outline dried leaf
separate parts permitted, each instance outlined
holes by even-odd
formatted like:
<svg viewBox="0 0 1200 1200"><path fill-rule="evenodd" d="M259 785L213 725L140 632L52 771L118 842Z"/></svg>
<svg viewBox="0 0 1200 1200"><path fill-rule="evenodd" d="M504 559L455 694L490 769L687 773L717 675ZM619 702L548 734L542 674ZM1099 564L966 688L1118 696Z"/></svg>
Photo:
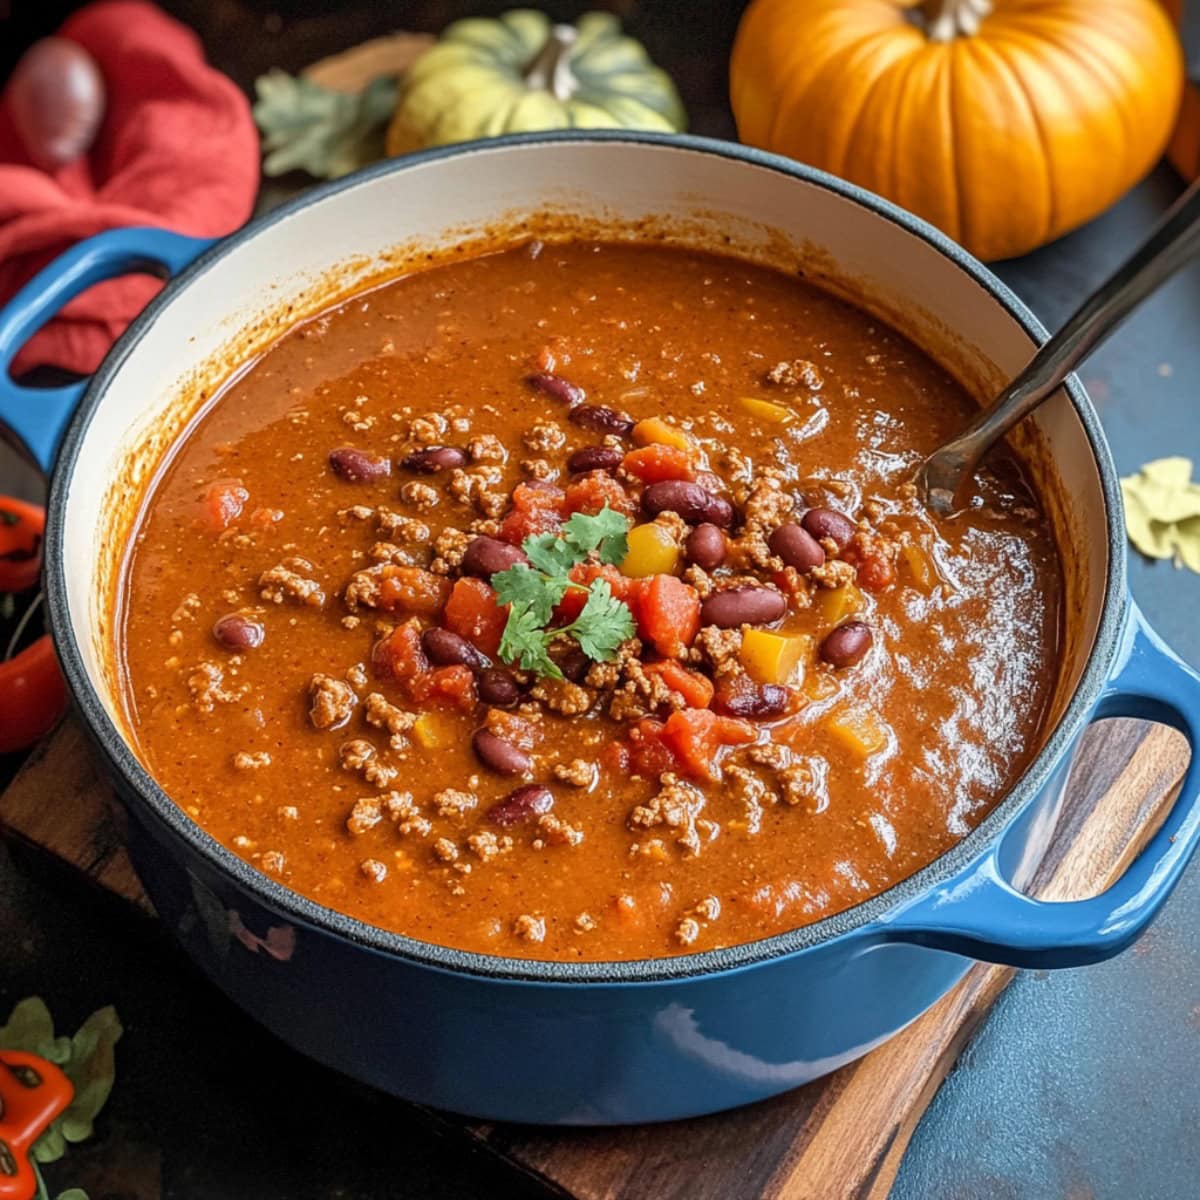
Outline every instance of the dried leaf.
<svg viewBox="0 0 1200 1200"><path fill-rule="evenodd" d="M302 77L328 90L358 94L372 81L383 76L395 78L403 74L437 39L431 34L400 32L375 38L315 62L303 70Z"/></svg>
<svg viewBox="0 0 1200 1200"><path fill-rule="evenodd" d="M395 107L397 81L383 76L370 83L361 93L353 94L333 90L275 69L255 81L257 98L253 112L265 144L264 174L275 177L299 168L318 178L336 178L384 156L384 131Z"/></svg>
<svg viewBox="0 0 1200 1200"><path fill-rule="evenodd" d="M1127 533L1134 546L1146 556L1158 559L1172 558L1176 565L1200 573L1200 483L1192 483L1192 460L1182 457L1168 457L1148 463L1137 474L1121 479L1121 485L1125 504Z"/></svg>

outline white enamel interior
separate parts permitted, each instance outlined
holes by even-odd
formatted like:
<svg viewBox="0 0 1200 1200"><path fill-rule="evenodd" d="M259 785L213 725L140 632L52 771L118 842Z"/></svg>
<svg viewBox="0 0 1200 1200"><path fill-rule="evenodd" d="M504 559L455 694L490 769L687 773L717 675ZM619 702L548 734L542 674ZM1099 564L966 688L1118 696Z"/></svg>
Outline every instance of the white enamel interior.
<svg viewBox="0 0 1200 1200"><path fill-rule="evenodd" d="M612 224L678 217L687 236L708 245L723 241L742 254L795 261L799 251L809 252L818 271L843 276L894 323L966 380L983 389L1022 366L1031 353L1031 338L993 295L928 241L851 199L770 168L692 148L617 142L560 142L482 147L369 178L311 203L236 245L173 298L125 359L86 430L66 499L64 550L70 621L93 684L120 728L119 703L101 643L111 630L102 583L122 549L110 532L118 526L105 503L115 479L128 472L135 447L177 407L182 382L214 360L256 315L311 290L315 281L352 263L364 274L391 248L418 242L436 247L526 214L562 211ZM1107 566L1103 500L1097 468L1081 423L1064 397L1045 405L1036 419L1059 473L1069 540L1090 572L1077 596L1072 654L1059 696L1073 690L1099 622Z"/></svg>

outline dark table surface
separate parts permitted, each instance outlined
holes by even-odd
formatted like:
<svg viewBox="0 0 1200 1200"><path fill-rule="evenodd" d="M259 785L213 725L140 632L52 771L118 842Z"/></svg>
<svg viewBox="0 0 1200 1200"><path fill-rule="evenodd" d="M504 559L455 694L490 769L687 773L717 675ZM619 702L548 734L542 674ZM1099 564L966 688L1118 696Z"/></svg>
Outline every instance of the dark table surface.
<svg viewBox="0 0 1200 1200"><path fill-rule="evenodd" d="M381 1200L385 1197L527 1197L540 1193L394 1103L304 1061L257 1028L197 976L152 923L60 876L13 862L0 845L0 1013L29 992L47 997L62 1024L72 1026L98 1005L115 1002L128 1030L118 1052L118 1084L96 1137L49 1171L52 1184L86 1186L94 1200ZM901 1169L894 1200L1175 1199L1200 1195L1200 962L1200 864L1189 872L1152 930L1131 952L1108 964L1080 970L1023 973L1005 994L924 1117ZM1162 454L1186 454L1200 461L1200 424L1193 380L1200 375L1200 272L1193 267L1151 300L1083 372L1123 474ZM345 45L396 27L437 29L448 17L505 5L343 3L334 17L315 4L259 5L240 0L177 0L166 5L200 30L214 62L245 86L270 64L294 69ZM998 272L1053 328L1147 231L1181 189L1165 165L1092 225L1026 258L998 265ZM697 131L727 137L732 127L723 97L728 46L741 4L689 5L689 36L678 37L676 4L625 1L614 6L679 81ZM1158 629L1191 663L1200 664L1200 578L1132 556L1130 577L1136 598ZM18 5L0 48L0 78L25 42L52 29L70 4ZM0 457L0 491L27 490L32 484L10 457ZM602 5L557 4L556 16Z"/></svg>

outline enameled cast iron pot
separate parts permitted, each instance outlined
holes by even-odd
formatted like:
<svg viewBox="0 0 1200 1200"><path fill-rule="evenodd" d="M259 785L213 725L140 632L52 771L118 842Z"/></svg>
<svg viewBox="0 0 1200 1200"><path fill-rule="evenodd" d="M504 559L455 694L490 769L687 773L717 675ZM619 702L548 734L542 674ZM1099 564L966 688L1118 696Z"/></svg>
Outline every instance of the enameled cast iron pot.
<svg viewBox="0 0 1200 1200"><path fill-rule="evenodd" d="M877 197L792 162L729 144L681 137L569 133L476 143L392 161L311 193L214 245L146 228L108 233L77 246L40 274L0 315L0 423L52 475L45 570L53 635L78 709L128 809L134 862L161 916L220 989L302 1052L401 1097L487 1118L556 1123L642 1122L717 1111L791 1088L842 1065L896 1032L951 988L975 958L1027 967L1063 967L1105 959L1132 943L1163 904L1200 839L1200 769L1195 760L1164 827L1109 891L1096 899L1051 905L1021 895L1053 829L1072 752L1088 721L1117 714L1151 718L1179 727L1196 746L1200 681L1147 627L1127 592L1122 512L1114 468L1094 411L1075 380L1036 419L1061 483L1060 541L1074 562L1073 626L1057 723L1035 762L985 821L950 852L890 891L818 924L744 946L653 961L575 964L498 959L423 944L367 926L304 899L253 869L194 825L158 788L122 738L115 689L99 645L108 633L101 588L121 551L104 498L164 421L181 378L212 357L268 299L274 304L346 261L369 261L397 243L434 243L549 205L612 222L679 217L754 253L784 240L807 244L903 328L985 387L1022 366L1045 331L997 278L935 230ZM36 393L14 385L6 369L25 338L86 286L122 273L153 268L174 276L86 384Z"/></svg>

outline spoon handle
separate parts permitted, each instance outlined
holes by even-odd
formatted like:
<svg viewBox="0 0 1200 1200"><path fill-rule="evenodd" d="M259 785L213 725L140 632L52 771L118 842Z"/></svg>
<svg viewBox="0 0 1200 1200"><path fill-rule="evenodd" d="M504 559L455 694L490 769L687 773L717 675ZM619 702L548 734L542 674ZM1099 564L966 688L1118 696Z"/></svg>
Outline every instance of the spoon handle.
<svg viewBox="0 0 1200 1200"><path fill-rule="evenodd" d="M1144 300L1181 267L1200 254L1200 180L1195 181L1177 201L1145 243L1096 290L1054 335L1041 346L1024 369L1003 389L993 404L979 415L961 435L938 451L927 463L924 472L931 498L936 488L945 497L947 492L953 493L989 447L1045 400Z"/></svg>

